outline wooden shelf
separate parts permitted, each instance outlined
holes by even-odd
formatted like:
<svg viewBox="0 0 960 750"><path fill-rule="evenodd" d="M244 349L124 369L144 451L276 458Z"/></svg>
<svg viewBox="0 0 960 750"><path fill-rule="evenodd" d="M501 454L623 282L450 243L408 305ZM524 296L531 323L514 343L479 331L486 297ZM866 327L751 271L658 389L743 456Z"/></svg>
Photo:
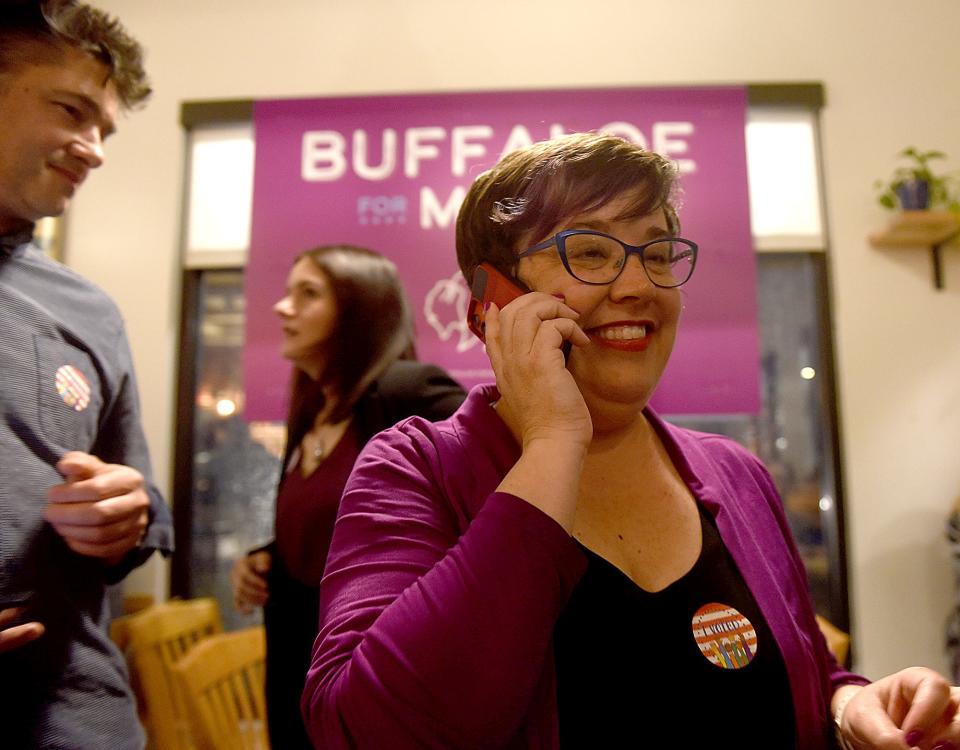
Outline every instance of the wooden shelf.
<svg viewBox="0 0 960 750"><path fill-rule="evenodd" d="M934 284L937 289L943 289L941 247L960 235L960 216L949 211L904 211L897 214L884 231L870 235L870 242L876 248L922 248L931 250L934 275Z"/></svg>

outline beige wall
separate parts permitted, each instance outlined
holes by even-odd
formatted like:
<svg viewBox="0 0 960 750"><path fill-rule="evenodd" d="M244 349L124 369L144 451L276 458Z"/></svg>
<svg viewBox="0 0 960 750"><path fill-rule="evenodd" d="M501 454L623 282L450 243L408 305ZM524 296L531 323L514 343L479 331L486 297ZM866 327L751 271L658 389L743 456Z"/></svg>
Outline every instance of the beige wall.
<svg viewBox="0 0 960 750"><path fill-rule="evenodd" d="M565 0L489 0L485 4L439 0L275 0L99 0L145 41L157 93L149 109L130 118L110 146L108 165L85 189L70 216L68 260L114 295L128 320L141 385L146 426L162 486L170 485L178 308L178 249L183 141L177 119L181 100L483 89L688 83L821 81L826 87L823 139L848 508L854 641L860 670L875 677L916 662L944 669L942 625L950 607L952 585L943 521L960 488L960 249L945 253L946 290L933 291L927 253L873 250L865 238L888 218L873 204L872 181L890 172L896 151L909 144L946 150L960 168L960 45L957 40L960 6L954 0L785 2L781 0L681 0L655 4L629 0L574 4ZM137 581L163 581L159 567Z"/></svg>

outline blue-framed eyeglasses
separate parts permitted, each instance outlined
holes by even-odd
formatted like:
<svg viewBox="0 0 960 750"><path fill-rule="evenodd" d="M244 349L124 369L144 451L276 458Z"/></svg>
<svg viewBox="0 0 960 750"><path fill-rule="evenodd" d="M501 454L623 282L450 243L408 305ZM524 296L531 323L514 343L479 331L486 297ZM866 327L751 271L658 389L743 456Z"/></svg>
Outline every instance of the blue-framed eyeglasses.
<svg viewBox="0 0 960 750"><path fill-rule="evenodd" d="M634 247L613 237L595 230L565 230L519 254L518 258L523 258L541 251L556 247L566 271L576 279L588 284L599 285L609 284L617 279L625 267L630 254L637 254L650 282L661 288L673 288L681 286L689 280L696 264L698 245L687 239L676 237L662 237Z"/></svg>

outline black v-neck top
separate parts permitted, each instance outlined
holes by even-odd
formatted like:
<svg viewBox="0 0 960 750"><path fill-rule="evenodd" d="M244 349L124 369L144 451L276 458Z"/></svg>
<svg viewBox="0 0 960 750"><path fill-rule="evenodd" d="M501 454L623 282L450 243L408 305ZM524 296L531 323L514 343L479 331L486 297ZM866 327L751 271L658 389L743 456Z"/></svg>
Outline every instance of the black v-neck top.
<svg viewBox="0 0 960 750"><path fill-rule="evenodd" d="M713 518L701 507L702 547L700 556L687 574L659 592L646 592L612 564L584 547L590 565L556 624L554 635L561 748L680 747L711 746L789 750L796 745L790 688L782 655L756 602L719 535Z"/></svg>

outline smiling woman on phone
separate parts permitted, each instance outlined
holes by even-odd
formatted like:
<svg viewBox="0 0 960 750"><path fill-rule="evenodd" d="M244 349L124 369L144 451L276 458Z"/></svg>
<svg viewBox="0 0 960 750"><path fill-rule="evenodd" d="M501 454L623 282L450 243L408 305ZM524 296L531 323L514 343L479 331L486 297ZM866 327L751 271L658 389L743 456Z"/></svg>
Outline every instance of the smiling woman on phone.
<svg viewBox="0 0 960 750"><path fill-rule="evenodd" d="M483 301L485 340L497 384L476 387L454 417L434 425L414 418L379 435L361 452L344 494L321 590L321 626L304 695L303 710L314 743L325 748L552 748L693 747L706 739L723 748L832 748L834 727L842 743L855 748L947 748L960 741L956 715L960 694L930 669L913 668L872 683L836 664L820 634L806 588L805 574L771 478L757 458L727 438L677 428L663 421L648 405L673 350L682 311L682 287L695 271L699 243L683 236L673 203L675 172L669 161L619 138L578 133L512 152L474 182L457 218L457 252L463 275L471 281L479 265L529 291L503 306Z"/></svg>

